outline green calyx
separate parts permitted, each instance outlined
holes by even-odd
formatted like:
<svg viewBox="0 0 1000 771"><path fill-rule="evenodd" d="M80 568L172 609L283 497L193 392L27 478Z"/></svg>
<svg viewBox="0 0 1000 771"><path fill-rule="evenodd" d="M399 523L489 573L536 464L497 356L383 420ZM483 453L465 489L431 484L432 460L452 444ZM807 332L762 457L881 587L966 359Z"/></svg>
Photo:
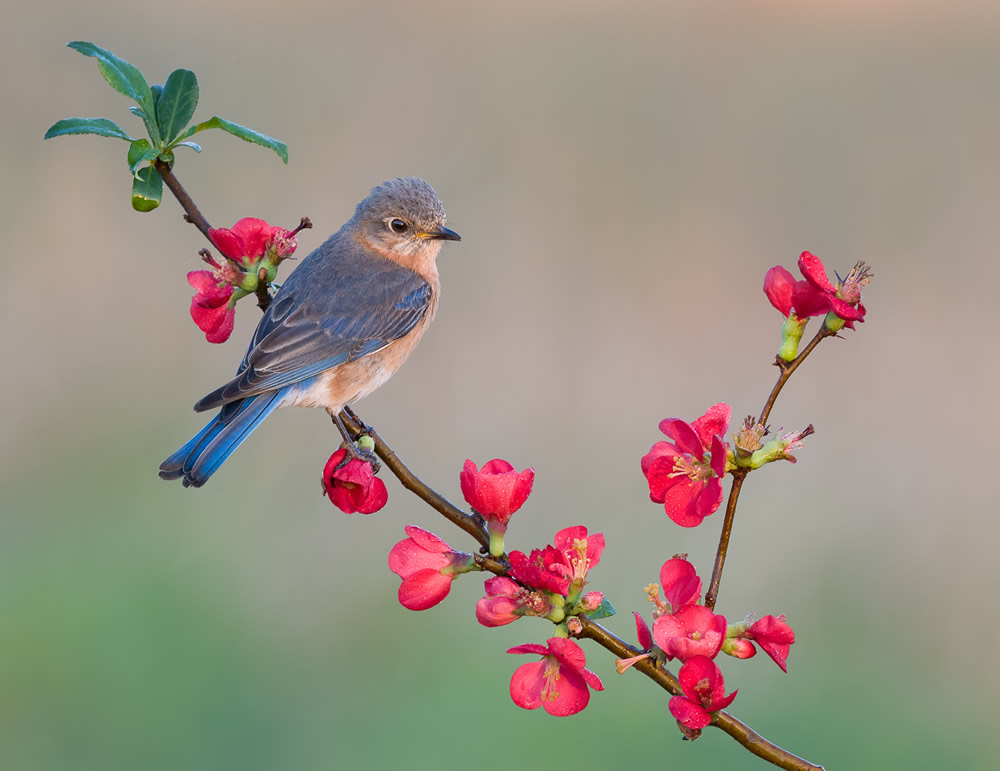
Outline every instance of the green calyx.
<svg viewBox="0 0 1000 771"><path fill-rule="evenodd" d="M808 319L800 320L794 312L791 312L782 327L782 342L777 355L784 361L793 361L798 355L798 347L804 331Z"/></svg>

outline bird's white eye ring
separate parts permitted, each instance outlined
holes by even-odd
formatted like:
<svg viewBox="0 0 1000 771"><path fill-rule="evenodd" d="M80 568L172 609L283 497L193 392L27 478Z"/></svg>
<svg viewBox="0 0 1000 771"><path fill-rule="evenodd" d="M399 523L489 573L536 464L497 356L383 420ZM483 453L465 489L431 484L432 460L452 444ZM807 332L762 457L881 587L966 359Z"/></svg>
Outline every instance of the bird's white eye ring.
<svg viewBox="0 0 1000 771"><path fill-rule="evenodd" d="M408 226L406 222L399 218L393 218L387 223L390 230L397 234L403 234L408 230Z"/></svg>

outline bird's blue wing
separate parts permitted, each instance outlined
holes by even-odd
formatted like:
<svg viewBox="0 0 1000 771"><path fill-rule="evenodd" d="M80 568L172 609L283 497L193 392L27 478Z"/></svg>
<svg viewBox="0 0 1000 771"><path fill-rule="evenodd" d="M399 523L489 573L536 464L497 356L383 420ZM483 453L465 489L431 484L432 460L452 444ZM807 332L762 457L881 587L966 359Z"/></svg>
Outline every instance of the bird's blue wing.
<svg viewBox="0 0 1000 771"><path fill-rule="evenodd" d="M424 315L431 301L432 289L418 274L387 259L363 251L353 244L344 249L334 236L312 254L292 273L276 295L257 328L236 377L203 398L194 406L197 411L212 409L231 402L305 380L333 367L369 355L410 332Z"/></svg>

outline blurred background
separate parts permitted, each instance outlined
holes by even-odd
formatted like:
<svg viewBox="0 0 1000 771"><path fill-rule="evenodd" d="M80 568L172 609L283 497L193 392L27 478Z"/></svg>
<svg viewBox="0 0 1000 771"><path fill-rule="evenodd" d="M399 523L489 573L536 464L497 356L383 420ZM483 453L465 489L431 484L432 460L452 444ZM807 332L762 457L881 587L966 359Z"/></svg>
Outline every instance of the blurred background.
<svg viewBox="0 0 1000 771"><path fill-rule="evenodd" d="M345 516L320 495L320 470L339 440L321 411L285 411L272 417L201 491L159 481L156 466L204 424L190 405L230 376L258 317L252 302L241 304L232 340L212 347L189 319L186 276L205 243L169 195L152 215L131 211L124 142L89 136L41 142L45 129L63 116L105 116L138 133L128 105L66 41L91 40L139 66L154 83L178 66L195 70L201 83L200 121L216 113L287 141L291 162L216 131L201 135L202 155L181 151L175 172L216 227L253 215L290 227L307 214L316 225L299 239L303 256L339 226L373 185L396 175L422 175L435 186L463 243L446 245L439 262L444 293L436 323L400 374L357 408L429 484L458 501L461 463L500 457L537 470L534 494L510 526L509 548L539 546L572 523L605 533L609 545L592 581L621 611L607 625L632 640L632 615L664 560L681 551L708 577L722 514L691 531L674 526L648 498L638 465L667 415L693 419L718 400L731 403L735 420L759 411L772 384L781 318L759 290L765 270L810 249L843 275L860 258L874 265L867 324L823 344L787 387L771 418L775 427L817 426L797 465L780 464L753 475L745 486L718 608L729 618L785 612L798 635L785 676L766 658L721 661L737 715L774 742L829 768L993 768L997 751L998 622L994 551L1000 528L983 473L996 435L997 342L1000 12L993 2L743 2L499 3L303 2L219 4L178 0L167 7L43 1L4 6L0 220L4 249L0 312L5 334L0 421L0 767L7 769L320 769L350 767L554 767L766 768L723 733L710 730L694 745L681 742L662 693L633 671L618 677L606 651L584 642L589 664L607 685L582 714L564 721L515 708L508 696L512 645L544 640L550 628L534 620L488 631L473 621L480 579L459 580L445 604L421 614L402 610L385 556L408 522L434 530L460 549L472 544L386 476L391 503L373 516Z"/></svg>

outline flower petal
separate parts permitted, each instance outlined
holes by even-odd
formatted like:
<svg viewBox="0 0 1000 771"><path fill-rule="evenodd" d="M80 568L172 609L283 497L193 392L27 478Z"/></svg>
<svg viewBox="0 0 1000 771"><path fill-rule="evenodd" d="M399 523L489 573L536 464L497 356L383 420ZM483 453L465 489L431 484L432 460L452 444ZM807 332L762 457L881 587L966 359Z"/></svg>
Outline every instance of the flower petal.
<svg viewBox="0 0 1000 771"><path fill-rule="evenodd" d="M822 262L818 257L807 251L803 251L799 258L798 263L800 271L806 280L818 289L830 294L835 293L836 289L829 280Z"/></svg>
<svg viewBox="0 0 1000 771"><path fill-rule="evenodd" d="M513 674L510 683L510 695L515 704L525 709L532 710L542 706L542 691L545 679L544 675L547 661L542 660L525 664L518 667ZM507 652L522 652L511 650Z"/></svg>
<svg viewBox="0 0 1000 771"><path fill-rule="evenodd" d="M691 425L700 440L702 451L709 450L712 444L712 438L716 436L724 436L727 432L731 416L731 407L726 403L718 403L707 409L705 414L695 420Z"/></svg>
<svg viewBox="0 0 1000 771"><path fill-rule="evenodd" d="M680 696L673 696L670 700L668 706L670 712L674 718L687 727L695 730L704 728L711 723L711 715L700 706L687 698Z"/></svg>
<svg viewBox="0 0 1000 771"><path fill-rule="evenodd" d="M438 569L429 568L416 571L404 579L398 590L398 597L401 604L411 610L418 611L427 609L441 602L449 593L455 574L443 575Z"/></svg>

